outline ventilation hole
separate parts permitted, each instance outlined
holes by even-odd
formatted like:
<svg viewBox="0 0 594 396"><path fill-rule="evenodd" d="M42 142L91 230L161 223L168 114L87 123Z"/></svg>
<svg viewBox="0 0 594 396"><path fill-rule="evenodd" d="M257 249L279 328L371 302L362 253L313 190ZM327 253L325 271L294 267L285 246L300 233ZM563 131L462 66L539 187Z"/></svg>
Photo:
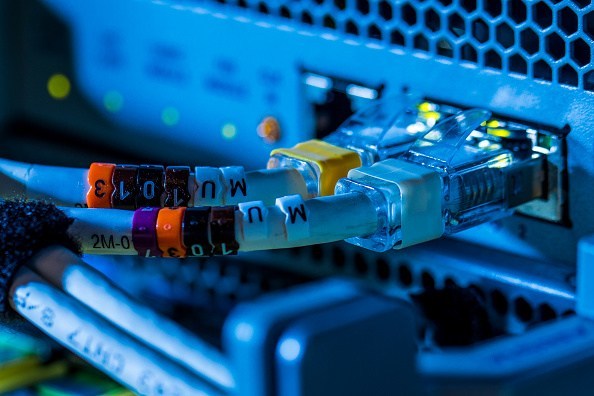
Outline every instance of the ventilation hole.
<svg viewBox="0 0 594 396"><path fill-rule="evenodd" d="M248 5L246 0L238 0L238 2L237 3L240 8L248 8Z"/></svg>
<svg viewBox="0 0 594 396"><path fill-rule="evenodd" d="M332 261L334 266L338 268L344 268L346 263L346 259L345 252L339 247L335 246L332 250Z"/></svg>
<svg viewBox="0 0 594 396"><path fill-rule="evenodd" d="M345 10L346 8L346 0L334 0L334 6L340 10Z"/></svg>
<svg viewBox="0 0 594 396"><path fill-rule="evenodd" d="M425 51L429 51L428 50L429 47L427 38L425 38L422 34L418 34L414 39L414 48Z"/></svg>
<svg viewBox="0 0 594 396"><path fill-rule="evenodd" d="M578 75L574 68L568 65L564 65L558 72L558 76L560 84L570 85L568 86L578 87Z"/></svg>
<svg viewBox="0 0 594 396"><path fill-rule="evenodd" d="M558 73L558 82L567 85L577 87L578 83L578 76L576 71L569 65L564 65L563 67L559 68Z"/></svg>
<svg viewBox="0 0 594 396"><path fill-rule="evenodd" d="M389 279L390 275L390 267L388 263L385 259L379 258L376 261L376 274L379 279L384 280L384 281Z"/></svg>
<svg viewBox="0 0 594 396"><path fill-rule="evenodd" d="M594 91L594 70L590 71L585 74L584 73L583 79L584 89L588 91Z"/></svg>
<svg viewBox="0 0 594 396"><path fill-rule="evenodd" d="M413 281L413 276L409 266L406 264L401 264L398 268L398 279L401 284L406 287L408 287L412 285Z"/></svg>
<svg viewBox="0 0 594 396"><path fill-rule="evenodd" d="M263 277L262 279L261 277L259 284L259 288L263 291L267 291L271 290L271 286L270 282L268 278Z"/></svg>
<svg viewBox="0 0 594 396"><path fill-rule="evenodd" d="M511 27L506 24L502 24L496 27L496 38L498 43L504 48L509 48L513 46L515 42L514 36L514 32Z"/></svg>
<svg viewBox="0 0 594 396"><path fill-rule="evenodd" d="M492 50L491 50L485 53L485 66L493 68L500 69L502 68L502 61L500 56L496 51Z"/></svg>
<svg viewBox="0 0 594 396"><path fill-rule="evenodd" d="M520 42L521 46L527 53L532 55L539 51L539 41L538 37L535 32L530 29L526 29L521 32L520 37Z"/></svg>
<svg viewBox="0 0 594 396"><path fill-rule="evenodd" d="M444 284L445 288L453 288L457 287L457 284L455 280L449 277L445 279Z"/></svg>
<svg viewBox="0 0 594 396"><path fill-rule="evenodd" d="M510 0L508 4L508 14L511 19L515 22L519 24L525 21L527 17L527 11L525 3L524 5L524 0Z"/></svg>
<svg viewBox="0 0 594 396"><path fill-rule="evenodd" d="M334 18L329 15L326 15L323 20L323 26L327 28L334 29L336 29L336 23L334 19Z"/></svg>
<svg viewBox="0 0 594 396"><path fill-rule="evenodd" d="M458 14L452 14L448 19L448 28L451 33L456 37L460 37L464 35L466 30L464 19Z"/></svg>
<svg viewBox="0 0 594 396"><path fill-rule="evenodd" d="M324 253L323 248L319 245L312 245L310 248L311 258L315 261L313 262L318 262L322 261Z"/></svg>
<svg viewBox="0 0 594 396"><path fill-rule="evenodd" d="M491 303L494 311L500 315L504 315L507 314L509 307L508 300L502 292L498 290L493 290L490 295L491 299Z"/></svg>
<svg viewBox="0 0 594 396"><path fill-rule="evenodd" d="M367 273L368 269L368 264L365 259L362 253L355 253L354 258L354 266L355 270L359 275L363 275Z"/></svg>
<svg viewBox="0 0 594 396"><path fill-rule="evenodd" d="M442 39L437 42L437 51L438 55L445 56L443 57L453 58L453 48L451 43L444 39Z"/></svg>
<svg viewBox="0 0 594 396"><path fill-rule="evenodd" d="M370 8L369 1L367 0L357 0L356 6L358 11L362 14L366 15L370 12Z"/></svg>
<svg viewBox="0 0 594 396"><path fill-rule="evenodd" d="M265 3L259 3L258 6L258 12L264 14L268 14L270 13L268 7Z"/></svg>
<svg viewBox="0 0 594 396"><path fill-rule="evenodd" d="M441 4L447 7L448 6L452 4L452 0L438 0Z"/></svg>
<svg viewBox="0 0 594 396"><path fill-rule="evenodd" d="M461 53L460 55L462 59L470 62L477 63L478 59L477 52L475 48L471 45L470 44L466 44L461 47Z"/></svg>
<svg viewBox="0 0 594 396"><path fill-rule="evenodd" d="M435 287L435 280L432 275L428 272L427 271L423 271L421 275L421 283L423 288L427 290L430 289L434 289Z"/></svg>
<svg viewBox="0 0 594 396"><path fill-rule="evenodd" d="M548 304L544 303L539 305L538 310L538 315L541 321L549 321L555 319L556 319L557 315L554 309Z"/></svg>
<svg viewBox="0 0 594 396"><path fill-rule="evenodd" d="M319 5L323 4L324 2L324 0L314 0L315 3Z"/></svg>
<svg viewBox="0 0 594 396"><path fill-rule="evenodd" d="M382 38L382 33L378 26L374 25L370 25L368 29L368 36L369 38L381 40Z"/></svg>
<svg viewBox="0 0 594 396"><path fill-rule="evenodd" d="M592 39L594 39L594 11L590 12L583 17L583 29L586 34Z"/></svg>
<svg viewBox="0 0 594 396"><path fill-rule="evenodd" d="M291 18L291 14L289 9L286 7L284 6L280 8L280 16L284 18L290 19Z"/></svg>
<svg viewBox="0 0 594 396"><path fill-rule="evenodd" d="M477 4L476 0L461 0L460 3L461 7L467 11L469 13L471 13L476 10L477 6Z"/></svg>
<svg viewBox="0 0 594 396"><path fill-rule="evenodd" d="M425 24L428 29L433 32L435 32L439 30L441 26L441 23L440 18L436 11L432 9L429 9L425 14Z"/></svg>
<svg viewBox="0 0 594 396"><path fill-rule="evenodd" d="M309 25L313 25L313 19L310 13L306 12L303 12L301 16L301 21L304 23Z"/></svg>
<svg viewBox="0 0 594 396"><path fill-rule="evenodd" d="M225 4L226 2L226 0L216 0L217 2L221 4Z"/></svg>
<svg viewBox="0 0 594 396"><path fill-rule="evenodd" d="M565 54L565 42L557 33L553 33L546 37L546 51L553 59L557 60L562 58Z"/></svg>
<svg viewBox="0 0 594 396"><path fill-rule="evenodd" d="M417 17L415 9L409 4L407 4L402 7L401 12L402 18L404 22L410 26L416 25L417 21Z"/></svg>
<svg viewBox="0 0 594 396"><path fill-rule="evenodd" d="M397 30L393 30L390 37L390 40L392 44L401 46L405 46L405 38L403 34Z"/></svg>
<svg viewBox="0 0 594 396"><path fill-rule="evenodd" d="M531 305L522 297L517 297L514 302L514 310L515 314L520 321L524 322L528 322L532 320L533 316L533 309Z"/></svg>
<svg viewBox="0 0 594 396"><path fill-rule="evenodd" d="M353 21L349 20L350 21L347 21L345 28L346 33L356 35L360 34L359 33L358 27Z"/></svg>
<svg viewBox="0 0 594 396"><path fill-rule="evenodd" d="M379 13L382 18L387 21L392 19L393 17L393 12L392 7L390 3L386 1L381 1L379 4L378 9L379 7Z"/></svg>
<svg viewBox="0 0 594 396"><path fill-rule="evenodd" d="M577 31L578 25L577 15L569 8L564 8L559 11L557 20L559 26L567 35L571 35Z"/></svg>
<svg viewBox="0 0 594 396"><path fill-rule="evenodd" d="M571 43L571 54L570 52L571 57L574 61L578 65L582 67L588 65L591 60L591 53L590 46L586 42L581 39L577 39Z"/></svg>
<svg viewBox="0 0 594 396"><path fill-rule="evenodd" d="M535 79L539 79L547 81L552 81L552 72L551 68L545 61L541 60L533 64L533 74Z"/></svg>
<svg viewBox="0 0 594 396"><path fill-rule="evenodd" d="M584 8L590 5L591 1L589 0L573 0L573 4L574 3L580 8Z"/></svg>
<svg viewBox="0 0 594 396"><path fill-rule="evenodd" d="M479 19L475 20L472 24L472 34L475 39L479 42L484 43L489 40L489 32L488 27L484 21Z"/></svg>
<svg viewBox="0 0 594 396"><path fill-rule="evenodd" d="M525 75L527 74L527 64L525 60L521 55L516 54L512 56L508 59L509 65L509 69L512 73L513 72Z"/></svg>
<svg viewBox="0 0 594 396"><path fill-rule="evenodd" d="M534 22L539 26L544 29L552 25L552 12L549 6L545 3L541 1L533 6L533 14Z"/></svg>
<svg viewBox="0 0 594 396"><path fill-rule="evenodd" d="M496 17L500 15L502 11L502 7L501 0L488 0L484 2L485 11L490 15L493 17Z"/></svg>

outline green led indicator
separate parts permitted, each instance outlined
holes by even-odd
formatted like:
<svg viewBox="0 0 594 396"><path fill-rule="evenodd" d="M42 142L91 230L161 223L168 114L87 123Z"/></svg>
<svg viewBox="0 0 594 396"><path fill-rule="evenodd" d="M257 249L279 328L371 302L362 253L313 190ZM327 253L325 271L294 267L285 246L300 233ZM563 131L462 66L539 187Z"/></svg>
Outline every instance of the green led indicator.
<svg viewBox="0 0 594 396"><path fill-rule="evenodd" d="M180 119L180 114L178 110L176 108L172 107L167 107L162 111L161 118L164 124L168 126L173 126L178 124Z"/></svg>
<svg viewBox="0 0 594 396"><path fill-rule="evenodd" d="M237 129L235 125L230 123L226 123L228 124L223 125L221 132L222 135L224 139L230 140L235 138L237 133Z"/></svg>
<svg viewBox="0 0 594 396"><path fill-rule="evenodd" d="M123 98L122 94L116 91L110 91L105 94L103 99L104 107L110 112L115 113L121 110L123 106L124 102L124 98Z"/></svg>

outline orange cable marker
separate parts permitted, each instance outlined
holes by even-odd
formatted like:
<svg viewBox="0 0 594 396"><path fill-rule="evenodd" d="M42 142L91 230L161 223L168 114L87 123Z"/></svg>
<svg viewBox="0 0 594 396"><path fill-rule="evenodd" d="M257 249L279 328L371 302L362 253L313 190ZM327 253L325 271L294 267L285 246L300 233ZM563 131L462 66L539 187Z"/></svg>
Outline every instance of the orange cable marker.
<svg viewBox="0 0 594 396"><path fill-rule="evenodd" d="M92 163L89 168L88 176L89 190L86 197L87 205L90 208L111 208L111 197L114 190L114 187L112 183L112 176L116 165L109 163Z"/></svg>
<svg viewBox="0 0 594 396"><path fill-rule="evenodd" d="M156 225L157 243L159 248L163 253L163 257L186 257L186 248L183 244L182 239L182 224L186 207L174 207L172 208L164 208L159 211Z"/></svg>

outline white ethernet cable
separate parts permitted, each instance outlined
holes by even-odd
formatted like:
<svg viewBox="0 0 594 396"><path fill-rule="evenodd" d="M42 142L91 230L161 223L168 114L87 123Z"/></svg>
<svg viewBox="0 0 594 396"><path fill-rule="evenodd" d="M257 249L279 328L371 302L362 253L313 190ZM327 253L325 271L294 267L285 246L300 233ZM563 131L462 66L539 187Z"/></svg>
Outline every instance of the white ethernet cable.
<svg viewBox="0 0 594 396"><path fill-rule="evenodd" d="M30 270L22 268L15 275L9 294L11 298L10 303L13 309L48 335L111 377L140 395L192 395L201 396L226 394L143 343L99 315L80 302L62 292Z"/></svg>
<svg viewBox="0 0 594 396"><path fill-rule="evenodd" d="M22 197L49 200L59 206L80 207L88 207L88 195L99 195L109 201L112 196L124 208L129 209L135 207L137 197L148 202L157 196L157 206L164 206L168 187L166 179L160 187L156 180L146 179L141 184L123 178L117 181L115 188L112 180L98 178L90 181L90 169L61 167L26 163L4 159L0 159L0 194L3 198ZM245 172L242 166L224 167L225 168L196 167L193 174L188 168L183 187L178 178L171 180L172 206L179 206L235 204L242 201L263 199L270 204L276 197L293 194L307 195L304 181L298 170L289 168L249 171ZM138 167L122 165L126 171L138 172ZM161 168L158 172L162 173L166 170ZM182 167L170 167L178 170ZM198 185L203 188L198 192Z"/></svg>
<svg viewBox="0 0 594 396"><path fill-rule="evenodd" d="M406 247L459 231L510 214L516 206L545 196L545 156L525 147L519 150L506 148L500 137L488 133L480 128L491 116L486 110L473 109L461 112L439 123L402 155L352 170L336 185L336 195L303 200L298 194L276 199L274 206L268 206L262 201L243 202L236 206L179 208L141 208L134 212L105 209L62 208L75 221L68 231L82 243L83 251L96 254L139 254L145 256L184 257L234 254L240 251L285 248L343 240L377 251Z"/></svg>
<svg viewBox="0 0 594 396"><path fill-rule="evenodd" d="M267 169L246 172L241 166L217 167L195 167L192 173L189 167L165 167L158 165L122 165L95 163L88 169L57 167L0 159L0 196L5 198L18 197L49 200L60 206L129 209L147 206L205 206L228 205L259 200L271 206L277 197L298 194L305 199L333 194L336 182L347 175L349 170L403 153L418 136L428 130L442 116L437 105L427 102L416 105L419 101L408 94L376 101L351 117L332 134L321 140L312 140L301 143L292 148L272 150Z"/></svg>
<svg viewBox="0 0 594 396"><path fill-rule="evenodd" d="M320 197L305 201L297 195L278 198L274 206L266 206L260 201L239 204L239 206L187 208L143 208L133 211L102 209L60 208L74 220L68 231L71 236L80 241L83 253L177 257L184 257L234 254L238 251L247 251L285 248L337 241L352 237L371 234L377 230L376 209L367 195L356 192L338 196Z"/></svg>

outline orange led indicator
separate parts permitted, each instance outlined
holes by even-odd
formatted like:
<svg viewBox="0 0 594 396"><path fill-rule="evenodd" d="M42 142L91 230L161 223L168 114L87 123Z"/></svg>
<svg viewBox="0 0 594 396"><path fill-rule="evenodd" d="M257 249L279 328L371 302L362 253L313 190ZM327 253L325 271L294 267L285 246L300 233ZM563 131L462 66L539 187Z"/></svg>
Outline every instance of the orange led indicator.
<svg viewBox="0 0 594 396"><path fill-rule="evenodd" d="M114 187L112 183L112 176L116 165L108 163L92 163L89 169L88 176L89 190L86 197L88 208L111 208L111 197L114 190Z"/></svg>
<svg viewBox="0 0 594 396"><path fill-rule="evenodd" d="M186 257L186 248L183 244L182 239L182 224L186 207L174 207L172 208L164 208L159 211L156 226L157 241L159 249L163 252L163 257Z"/></svg>
<svg viewBox="0 0 594 396"><path fill-rule="evenodd" d="M275 117L269 116L261 121L257 128L257 132L260 137L268 143L272 143L276 142L280 139L281 133L280 125L278 121Z"/></svg>

